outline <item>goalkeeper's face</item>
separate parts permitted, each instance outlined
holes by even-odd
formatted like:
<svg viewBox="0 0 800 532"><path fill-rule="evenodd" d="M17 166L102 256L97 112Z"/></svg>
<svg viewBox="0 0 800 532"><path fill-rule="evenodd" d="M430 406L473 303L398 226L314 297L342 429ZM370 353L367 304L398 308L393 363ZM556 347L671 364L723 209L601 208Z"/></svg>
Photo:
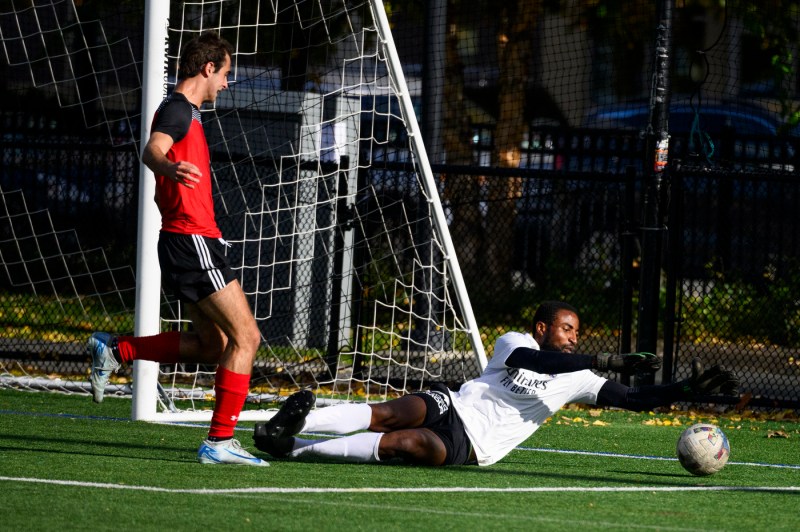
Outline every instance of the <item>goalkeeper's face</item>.
<svg viewBox="0 0 800 532"><path fill-rule="evenodd" d="M536 324L536 333L535 337L542 350L566 352L570 353L575 351L577 345L579 330L579 317L574 313L567 310L559 310L551 324L545 325L542 321Z"/></svg>

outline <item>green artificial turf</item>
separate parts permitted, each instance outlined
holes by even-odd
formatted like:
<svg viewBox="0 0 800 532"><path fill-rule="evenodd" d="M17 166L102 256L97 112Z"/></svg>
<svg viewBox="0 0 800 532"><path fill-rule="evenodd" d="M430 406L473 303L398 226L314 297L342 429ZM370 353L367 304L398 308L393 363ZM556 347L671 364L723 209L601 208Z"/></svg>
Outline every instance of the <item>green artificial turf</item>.
<svg viewBox="0 0 800 532"><path fill-rule="evenodd" d="M800 491L800 424L795 416L778 413L767 416L744 413L718 417L674 412L655 414L597 410L565 410L556 415L529 440L497 464L489 467L424 468L398 464L354 464L270 459L271 468L200 465L195 460L195 451L207 432L202 425L166 425L129 421L130 400L111 398L97 406L85 395L68 395L0 390L0 486L3 490L2 527L7 530L410 530L419 529L442 530L797 530L800 526L797 511ZM724 470L709 477L691 477L674 458L675 443L682 429L697 421L717 423L728 435L733 453ZM236 436L252 450L252 424L242 423Z"/></svg>

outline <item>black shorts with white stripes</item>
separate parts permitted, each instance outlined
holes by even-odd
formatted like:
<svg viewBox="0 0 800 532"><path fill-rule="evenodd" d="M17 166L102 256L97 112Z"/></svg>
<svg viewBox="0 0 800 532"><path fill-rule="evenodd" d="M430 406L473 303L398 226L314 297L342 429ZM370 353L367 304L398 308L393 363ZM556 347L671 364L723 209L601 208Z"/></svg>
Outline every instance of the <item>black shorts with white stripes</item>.
<svg viewBox="0 0 800 532"><path fill-rule="evenodd" d="M434 432L442 441L446 449L446 457L443 465L473 465L477 464L470 441L465 431L463 423L453 407L449 391L443 384L435 383L427 390L411 394L421 398L425 401L427 410L422 426Z"/></svg>
<svg viewBox="0 0 800 532"><path fill-rule="evenodd" d="M182 301L195 303L220 290L237 277L228 264L225 254L225 244L223 240L205 237L200 235L188 235L161 231L159 236L158 253L163 286Z"/></svg>

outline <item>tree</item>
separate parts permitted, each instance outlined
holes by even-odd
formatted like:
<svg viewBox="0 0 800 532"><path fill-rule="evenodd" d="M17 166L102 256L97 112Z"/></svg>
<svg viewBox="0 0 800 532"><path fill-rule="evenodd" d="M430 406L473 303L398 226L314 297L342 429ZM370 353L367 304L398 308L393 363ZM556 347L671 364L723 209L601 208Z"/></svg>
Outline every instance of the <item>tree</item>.
<svg viewBox="0 0 800 532"><path fill-rule="evenodd" d="M528 127L525 120L527 97L527 90L531 84L530 74L534 32L542 13L542 2L526 0L508 0L500 3L500 16L497 30L498 92L498 113L493 162L501 168L519 168L521 159L521 141ZM514 230L517 214L517 202L522 190L522 178L515 176L493 178L488 185L487 234L492 236L487 241L487 255L493 258L489 270L494 286L499 290L506 291L510 287L512 263L514 248Z"/></svg>
<svg viewBox="0 0 800 532"><path fill-rule="evenodd" d="M768 57L769 62L764 69L773 79L775 93L780 105L780 111L785 121L784 127L779 132L784 133L800 124L800 105L794 101L793 95L796 91L794 82L797 71L798 33L797 21L800 3L794 0L731 0L729 7L727 2L723 5L730 8L730 14L742 20L745 26L757 40L760 52Z"/></svg>
<svg viewBox="0 0 800 532"><path fill-rule="evenodd" d="M448 165L473 165L471 141L472 132L465 95L464 64L459 52L459 29L462 25L457 14L461 13L459 0L448 0L447 19L446 57L444 93L444 113L443 144ZM444 199L448 202L452 215L450 227L462 271L468 284L482 277L485 233L483 229L483 218L480 208L480 199L482 178L476 175L451 173L445 176Z"/></svg>

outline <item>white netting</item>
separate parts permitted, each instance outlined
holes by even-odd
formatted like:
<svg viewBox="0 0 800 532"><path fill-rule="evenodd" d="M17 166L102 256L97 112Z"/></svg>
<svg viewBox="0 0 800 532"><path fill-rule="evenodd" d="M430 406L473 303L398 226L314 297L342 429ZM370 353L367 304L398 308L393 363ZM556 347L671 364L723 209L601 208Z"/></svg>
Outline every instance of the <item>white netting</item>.
<svg viewBox="0 0 800 532"><path fill-rule="evenodd" d="M85 127L103 129L113 143L127 143L132 141L131 133L138 127L140 116L136 113L141 87L140 69L141 63L140 53L134 50L131 40L123 32L110 36L106 33L105 24L98 20L83 20L73 0L38 0L31 2L3 2L0 6L0 39L5 62L12 67L22 67L14 72L28 72L15 83L45 90L54 96L61 108L77 110ZM122 19L135 16L130 7L124 5L117 8L114 16Z"/></svg>
<svg viewBox="0 0 800 532"><path fill-rule="evenodd" d="M482 346L473 347L477 333L465 317L465 295L447 240L435 182L425 177L411 118L401 98L412 98L387 62L392 55L369 2L327 1L263 2L251 0L172 2L168 34L167 87L175 84L179 51L186 42L204 30L215 30L234 45L231 85L202 116L211 149L217 220L230 245L229 257L250 300L264 339L253 370L253 400L303 385L345 400L364 395L377 398L422 387L433 381L458 383L479 373ZM0 13L3 43L9 65L28 66L35 86L52 86L63 105L106 109L108 100L118 100L108 117L91 114L110 130L113 143L124 123L134 144L138 109L127 101L131 81L112 83L116 69L142 65L137 59L121 60L114 52L126 44L107 39L100 21L83 21L74 13L52 28L36 23L38 35L23 31L22 19L40 16L46 9L69 13L72 2L37 2L35 7ZM194 401L210 394L214 367L162 367L163 401L169 407L169 394ZM164 330L185 327L177 304L164 300ZM80 89L84 73L92 77L96 90L86 102ZM54 65L68 63L78 56L92 59L77 72ZM39 79L46 66L73 76ZM36 40L59 43L31 50ZM47 38L51 31L62 39Z"/></svg>

